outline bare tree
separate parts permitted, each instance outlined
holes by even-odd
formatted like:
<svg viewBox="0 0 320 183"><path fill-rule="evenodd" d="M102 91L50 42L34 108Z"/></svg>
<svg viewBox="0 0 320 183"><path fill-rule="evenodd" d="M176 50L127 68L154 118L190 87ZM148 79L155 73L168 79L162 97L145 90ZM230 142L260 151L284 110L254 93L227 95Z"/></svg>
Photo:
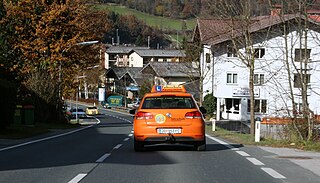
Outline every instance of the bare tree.
<svg viewBox="0 0 320 183"><path fill-rule="evenodd" d="M226 36L230 43L229 48L235 51L237 56L241 62L241 65L247 68L249 72L249 82L250 104L250 122L251 120L250 132L253 136L254 132L255 120L254 101L255 103L254 93L254 81L255 61L253 44L254 44L253 35L250 28L253 22L253 18L251 15L251 0L247 1L219 1L208 5L218 7L216 8L211 8L220 16L218 17L224 25L225 29L223 32L226 33L221 36ZM211 39L216 35L212 35L213 37L207 39ZM239 63L234 63L235 65L239 65ZM219 32L216 33L219 34Z"/></svg>

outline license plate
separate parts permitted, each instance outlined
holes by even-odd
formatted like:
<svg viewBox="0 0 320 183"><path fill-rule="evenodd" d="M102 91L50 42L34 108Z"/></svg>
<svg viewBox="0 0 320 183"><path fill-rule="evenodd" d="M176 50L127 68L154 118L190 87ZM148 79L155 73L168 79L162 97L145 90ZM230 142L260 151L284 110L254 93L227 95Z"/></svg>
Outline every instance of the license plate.
<svg viewBox="0 0 320 183"><path fill-rule="evenodd" d="M158 130L157 128L157 133L160 134L181 134L181 131L183 131L179 128L159 128Z"/></svg>

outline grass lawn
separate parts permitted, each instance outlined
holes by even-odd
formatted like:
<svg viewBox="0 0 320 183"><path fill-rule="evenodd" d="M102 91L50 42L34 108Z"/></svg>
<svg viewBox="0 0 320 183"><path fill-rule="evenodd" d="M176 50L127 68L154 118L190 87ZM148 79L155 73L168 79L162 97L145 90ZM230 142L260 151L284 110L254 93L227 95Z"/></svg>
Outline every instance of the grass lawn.
<svg viewBox="0 0 320 183"><path fill-rule="evenodd" d="M213 136L218 137L220 137L234 143L246 145L268 146L273 147L282 147L295 148L310 151L315 151L320 152L320 141L316 142L308 142L306 141L294 142L286 140L282 140L266 139L262 138L260 142L255 142L254 140L254 136L253 136L249 134L242 134L235 132L229 131L222 128L216 127L216 131L212 131L212 127L209 125L210 126L206 126L206 133Z"/></svg>
<svg viewBox="0 0 320 183"><path fill-rule="evenodd" d="M112 11L121 15L134 15L139 19L145 22L147 25L160 28L160 29L177 30L181 30L182 28L182 22L185 21L187 26L187 30L193 30L197 21L194 19L181 20L175 19L165 18L167 17L156 16L145 13L132 9L127 8L123 6L107 4L97 4L93 6L94 9L101 10L105 10Z"/></svg>

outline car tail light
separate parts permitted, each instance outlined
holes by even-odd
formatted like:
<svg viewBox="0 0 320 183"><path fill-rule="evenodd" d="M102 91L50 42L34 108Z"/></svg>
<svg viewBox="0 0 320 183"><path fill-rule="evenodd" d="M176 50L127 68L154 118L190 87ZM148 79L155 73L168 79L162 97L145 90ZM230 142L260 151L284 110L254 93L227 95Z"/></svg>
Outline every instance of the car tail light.
<svg viewBox="0 0 320 183"><path fill-rule="evenodd" d="M194 112L189 112L185 114L185 118L189 119L198 118L202 118L202 116L201 112L197 111L192 111Z"/></svg>
<svg viewBox="0 0 320 183"><path fill-rule="evenodd" d="M153 117L153 115L151 113L147 112L137 112L135 116L137 120L138 119L141 120L145 119L146 120L154 118Z"/></svg>

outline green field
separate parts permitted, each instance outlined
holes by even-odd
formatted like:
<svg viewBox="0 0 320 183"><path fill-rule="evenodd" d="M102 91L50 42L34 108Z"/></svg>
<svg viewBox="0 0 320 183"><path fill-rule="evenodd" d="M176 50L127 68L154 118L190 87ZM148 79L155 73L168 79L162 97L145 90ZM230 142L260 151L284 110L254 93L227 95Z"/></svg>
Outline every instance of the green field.
<svg viewBox="0 0 320 183"><path fill-rule="evenodd" d="M139 19L144 21L147 25L160 28L160 29L173 30L181 30L182 26L182 22L185 21L187 26L187 30L193 30L195 26L197 20L193 19L184 20L172 19L164 17L155 16L131 9L127 8L123 6L107 4L98 4L93 6L94 9L103 10L113 11L121 15L134 15Z"/></svg>

